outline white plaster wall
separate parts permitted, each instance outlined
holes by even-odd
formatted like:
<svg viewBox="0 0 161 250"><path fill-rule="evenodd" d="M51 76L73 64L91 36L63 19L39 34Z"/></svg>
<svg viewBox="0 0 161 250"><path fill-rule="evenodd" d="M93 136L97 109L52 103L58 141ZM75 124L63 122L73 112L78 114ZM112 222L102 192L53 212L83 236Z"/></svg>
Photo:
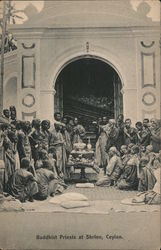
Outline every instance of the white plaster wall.
<svg viewBox="0 0 161 250"><path fill-rule="evenodd" d="M123 30L118 34L115 30L101 29L91 29L60 29L56 31L54 29L46 30L38 34L36 38L26 32L24 37L20 36L18 40L18 50L5 56L5 75L4 100L8 99L10 94L11 98L16 95L15 94L13 89L13 95L5 92L7 82L13 77L17 77L17 108L18 118L22 119L22 112L29 114L35 112L37 118L53 120L54 106L54 96L55 92L54 87L57 77L61 71L68 63L81 57L88 56L103 60L115 68L122 81L123 87L123 106L125 118L130 117L134 123L138 120L142 120L145 115L151 117L153 115L158 118L160 117L160 74L159 67L160 63L159 42L159 38L156 34L151 38L151 33L142 33L142 35L134 35L134 32ZM142 89L142 75L141 54L142 52L155 54L155 65L156 87L154 88L150 87ZM36 73L35 88L22 89L22 55L35 55ZM153 93L156 99L154 105L147 106L142 101L143 95L149 91ZM35 98L35 104L31 107L25 107L22 103L22 98L28 94L32 94ZM156 43L150 48L144 48L141 44L142 40L149 45L153 41ZM24 49L22 46L22 42L28 46L34 43L36 45L34 49ZM87 50L86 44L88 41L89 47ZM8 104L4 101L4 107Z"/></svg>
<svg viewBox="0 0 161 250"><path fill-rule="evenodd" d="M144 2L140 4L140 8L136 11L133 9L129 0L116 1L103 1L100 5L99 1L86 1L79 1L79 3L68 1L45 1L44 9L39 13L30 18L21 26L16 25L12 27L12 31L18 41L18 56L17 63L18 85L18 104L19 110L18 114L21 116L22 111L27 113L36 112L37 117L44 118L53 119L54 107L54 86L58 75L63 67L68 63L74 59L88 55L99 58L107 62L116 69L123 83L123 99L124 117L130 117L133 122L143 119L143 109L148 115L155 111L157 118L160 113L160 82L159 67L160 63L159 42L160 31L159 26L159 22L153 22L147 15L147 10L148 4ZM144 92L141 86L141 64L140 53L144 49L140 47L140 42L148 39L155 42L155 46L149 49L155 53L156 63L156 88L152 90L156 100L155 104L150 106L145 106L142 101ZM36 60L36 86L34 90L21 88L21 64L22 56L30 53L34 53ZM35 96L36 102L32 108L22 106L22 99L24 95L31 92ZM36 49L26 50L22 48L22 43L27 44L36 43ZM89 44L89 52L86 47L87 41Z"/></svg>
<svg viewBox="0 0 161 250"><path fill-rule="evenodd" d="M141 120L146 117L151 118L156 118L160 119L161 111L160 103L161 103L161 92L160 71L160 50L159 35L158 37L157 35L150 38L145 37L143 36L138 38L137 41L137 50L136 54L137 66L137 81L138 99L137 97L138 109L137 111L138 115L138 120ZM155 100L152 104L148 105L143 101L145 93L149 95L149 93L153 95ZM142 67L142 63L141 54L143 53L148 56L147 57L151 58L151 60L146 63L144 63L144 68ZM143 76L146 78L144 84L149 84L149 86L146 86L142 87L142 74L147 74L147 75ZM147 44L147 48L141 45L142 41L146 46ZM148 71L152 73L150 78L148 76ZM154 57L154 61L152 59L152 55ZM154 70L152 65L154 63ZM153 86L154 81L155 82L155 86Z"/></svg>
<svg viewBox="0 0 161 250"><path fill-rule="evenodd" d="M39 43L39 39L29 39L29 37L27 38L22 38L18 39L18 54L17 52L18 57L17 62L18 60L18 70L17 68L18 76L18 94L17 98L18 106L18 116L21 120L22 118L22 113L27 114L29 118L24 118L30 120L33 118L32 115L35 111L36 113L36 117L40 117L41 110L40 109L40 71L39 64L40 58L39 60L40 52ZM34 56L35 58L35 88L29 88L31 87L26 88L22 88L22 57L25 56ZM35 101L32 107L28 107L23 104L24 99L28 94L33 96L35 100ZM26 47L29 47L35 44L34 48L30 49L24 49L22 45L24 43ZM28 70L27 68L23 70Z"/></svg>
<svg viewBox="0 0 161 250"><path fill-rule="evenodd" d="M118 39L118 34L109 34L108 30L102 34L92 32L89 30L84 33L84 30L72 32L72 34L71 30L67 31L65 36L63 32L61 32L54 38L51 37L52 34L45 34L44 38L41 39L40 52L41 50L40 63L40 75L41 83L40 81L41 90L47 89L51 91L54 87L57 77L62 68L68 63L75 58L81 57L88 55L100 58L100 59L105 60L114 67L119 74L123 84L123 89L124 93L123 97L124 109L124 113L125 117L130 117L134 122L137 118L137 102L136 69L136 45L134 36L129 37L125 36ZM51 115L53 115L54 109L54 100L52 103L50 95L50 105L52 105L53 109L50 108ZM87 41L89 44L89 50L87 53L86 45ZM41 113L43 112L41 108Z"/></svg>

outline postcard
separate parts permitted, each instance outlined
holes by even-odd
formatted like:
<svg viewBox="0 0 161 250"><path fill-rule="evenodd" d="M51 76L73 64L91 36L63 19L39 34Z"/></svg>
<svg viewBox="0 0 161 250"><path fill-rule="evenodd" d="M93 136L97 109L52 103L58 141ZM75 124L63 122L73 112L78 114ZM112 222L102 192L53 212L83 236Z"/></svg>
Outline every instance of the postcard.
<svg viewBox="0 0 161 250"><path fill-rule="evenodd" d="M126 250L160 250L160 212L161 126L160 37L160 0L79 0L25 1L1 0L0 6L0 152L0 250L29 250L70 249L78 250L111 249Z"/></svg>

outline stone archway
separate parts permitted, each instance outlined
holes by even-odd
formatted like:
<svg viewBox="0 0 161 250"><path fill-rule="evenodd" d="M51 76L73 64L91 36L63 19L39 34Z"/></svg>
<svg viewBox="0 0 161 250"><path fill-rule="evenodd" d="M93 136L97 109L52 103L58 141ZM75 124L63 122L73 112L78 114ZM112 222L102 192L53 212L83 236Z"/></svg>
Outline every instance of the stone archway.
<svg viewBox="0 0 161 250"><path fill-rule="evenodd" d="M121 113L123 113L123 98L122 89L123 83L121 79L120 75L113 65L106 60L97 56L89 55L84 55L72 59L65 63L59 70L55 83L54 112L58 111L62 113L62 115L69 113L77 116L77 111L73 110L72 106L81 106L82 111L82 115L93 118L98 118L98 114L103 116L103 115L107 114L108 118L116 117ZM111 98L114 106L110 106L103 110L99 107L93 107L90 105L86 105L86 106L82 103L77 101L77 103L71 102L66 97L68 91L64 89L70 89L70 81L68 77L65 80L64 75L65 70L68 76L72 67L76 66L74 70L82 71L82 65L87 63L89 63L93 69L92 74L98 69L98 73L100 71L107 79L109 75L110 80L106 79L100 78L100 83L103 82L102 88L104 88L102 96L102 100L104 98L105 102ZM89 99L88 95L94 98L95 102L100 98L96 92L101 93L98 86L98 92L95 87L95 92L94 96L92 90L93 86L91 86L91 92L85 85L84 88L85 90L83 96ZM87 67L87 70L83 71L83 74L91 75L88 72L89 67ZM95 76L97 79L96 81L93 81L94 87L96 84L98 85L98 77ZM69 82L68 83L68 88L65 87L65 81ZM85 79L84 81L90 85L89 80ZM75 89L76 93L78 87L78 92L80 92L78 85ZM91 106L91 112L87 112L87 109L90 109ZM70 104L71 110L67 108ZM108 93L108 90L111 94L111 97ZM81 79L77 78L77 82ZM80 63L80 69L78 67ZM85 64L84 68L85 70L86 65ZM112 92L110 88L113 88ZM82 98L79 99L82 101ZM88 78L91 76L87 76ZM72 91L74 87L73 85ZM105 96L103 95L105 92ZM83 106L84 105L84 109Z"/></svg>

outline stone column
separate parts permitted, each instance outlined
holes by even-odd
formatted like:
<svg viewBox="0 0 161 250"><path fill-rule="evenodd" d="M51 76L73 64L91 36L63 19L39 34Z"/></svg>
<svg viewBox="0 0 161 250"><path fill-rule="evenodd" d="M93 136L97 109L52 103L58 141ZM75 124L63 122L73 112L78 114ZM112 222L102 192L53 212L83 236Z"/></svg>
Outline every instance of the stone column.
<svg viewBox="0 0 161 250"><path fill-rule="evenodd" d="M127 118L130 118L132 120L133 126L136 122L137 120L137 89L131 88L124 88L123 91L124 95L123 93L123 106L125 120Z"/></svg>
<svg viewBox="0 0 161 250"><path fill-rule="evenodd" d="M40 108L39 107L40 79L40 43L39 39L31 39L31 40L24 37L20 37L24 34L20 34L16 36L14 37L16 37L18 41L17 60L17 107L18 105L17 111L17 115L18 119L27 120L31 121L34 118L39 117L39 112ZM28 35L27 33L26 36Z"/></svg>
<svg viewBox="0 0 161 250"><path fill-rule="evenodd" d="M143 37L139 37L137 41L137 63L138 93L138 113L140 114L140 118L138 119L142 120L145 118L150 118L148 119L155 118L160 118L160 108L161 110L160 101L161 92L160 77L160 52L159 41L160 37L157 35L160 33L153 33L153 31L151 31L151 35L149 38L144 36Z"/></svg>
<svg viewBox="0 0 161 250"><path fill-rule="evenodd" d="M54 98L55 90L53 89L49 89L45 90L41 90L40 93L40 110L41 110L40 114L40 118L41 120L46 119L51 120L49 121L53 122L54 116Z"/></svg>

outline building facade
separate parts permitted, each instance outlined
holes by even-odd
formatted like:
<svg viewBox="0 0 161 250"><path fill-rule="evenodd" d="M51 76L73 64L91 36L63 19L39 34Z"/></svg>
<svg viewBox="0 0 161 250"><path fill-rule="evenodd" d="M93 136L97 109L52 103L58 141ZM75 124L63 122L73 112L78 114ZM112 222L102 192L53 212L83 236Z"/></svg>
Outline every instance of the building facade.
<svg viewBox="0 0 161 250"><path fill-rule="evenodd" d="M5 73L4 96L4 108L14 105L16 106L19 119L31 120L35 117L42 119L48 119L52 121L54 112L59 110L59 105L56 104L63 94L59 95L56 85L57 80L64 68L75 61L86 58L100 60L113 68L120 80L120 88L115 91L115 96L114 109L115 115L123 112L125 118L130 117L134 121L141 120L145 117L151 118L154 117L159 118L161 113L160 98L160 29L159 22L153 22L147 15L150 9L149 5L144 2L139 4L137 11L133 10L129 0L117 1L108 0L110 1L45 1L44 7L42 11L31 16L33 6L31 5L26 8L27 21L20 25L12 25L10 29L18 43L17 50L10 52L5 55ZM122 95L122 104L120 104L118 95ZM121 109L118 108L122 105Z"/></svg>

